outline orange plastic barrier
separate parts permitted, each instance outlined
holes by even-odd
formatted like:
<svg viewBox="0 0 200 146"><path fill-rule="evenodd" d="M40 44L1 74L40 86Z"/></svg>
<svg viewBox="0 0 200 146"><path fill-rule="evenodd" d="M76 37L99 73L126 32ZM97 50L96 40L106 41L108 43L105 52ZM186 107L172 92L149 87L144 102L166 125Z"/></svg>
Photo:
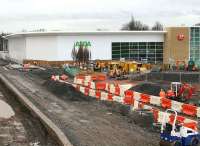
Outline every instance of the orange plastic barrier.
<svg viewBox="0 0 200 146"><path fill-rule="evenodd" d="M197 112L197 107L192 105L187 104L183 104L182 107L182 112L188 115L192 116L196 116Z"/></svg>
<svg viewBox="0 0 200 146"><path fill-rule="evenodd" d="M127 97L133 97L134 96L134 92L132 90L128 90L124 92L126 98Z"/></svg>
<svg viewBox="0 0 200 146"><path fill-rule="evenodd" d="M97 80L97 76L96 75L92 75L91 79L94 81Z"/></svg>
<svg viewBox="0 0 200 146"><path fill-rule="evenodd" d="M197 123L195 122L191 122L189 123L184 123L183 126L186 127L190 128L194 130L197 130Z"/></svg>
<svg viewBox="0 0 200 146"><path fill-rule="evenodd" d="M124 104L130 105L134 104L134 100L133 95L134 94L133 91L129 90L128 90L124 92L125 94L124 100Z"/></svg>
<svg viewBox="0 0 200 146"><path fill-rule="evenodd" d="M154 122L157 123L158 122L158 118L159 114L158 116L159 110L153 109L152 108L153 112Z"/></svg>
<svg viewBox="0 0 200 146"><path fill-rule="evenodd" d="M185 117L181 116L177 116L177 119L178 123L184 123ZM173 114L169 116L169 123L171 123L171 125L174 121L175 116Z"/></svg>
<svg viewBox="0 0 200 146"><path fill-rule="evenodd" d="M150 95L144 94L139 95L141 96L141 100L140 98L141 102L146 103L150 103Z"/></svg>
<svg viewBox="0 0 200 146"><path fill-rule="evenodd" d="M88 82L88 85L84 87L91 88L91 82Z"/></svg>
<svg viewBox="0 0 200 146"><path fill-rule="evenodd" d="M64 74L60 76L60 79L64 81L66 81L68 78L68 76Z"/></svg>
<svg viewBox="0 0 200 146"><path fill-rule="evenodd" d="M120 95L120 88L121 87L117 86L115 88L115 95Z"/></svg>
<svg viewBox="0 0 200 146"><path fill-rule="evenodd" d="M97 90L96 93L96 99L100 99L101 97L101 92Z"/></svg>
<svg viewBox="0 0 200 146"><path fill-rule="evenodd" d="M161 105L162 107L168 109L166 108L171 108L171 104L172 104L170 99L166 98L161 98Z"/></svg>
<svg viewBox="0 0 200 146"><path fill-rule="evenodd" d="M96 89L99 90L105 90L106 86L106 83L104 82L96 82Z"/></svg>
<svg viewBox="0 0 200 146"><path fill-rule="evenodd" d="M89 88L86 87L84 93L87 97L89 94Z"/></svg>
<svg viewBox="0 0 200 146"><path fill-rule="evenodd" d="M98 75L97 78L97 80L101 81L105 81L106 80L106 76L104 75Z"/></svg>
<svg viewBox="0 0 200 146"><path fill-rule="evenodd" d="M108 95L108 101L113 101L113 96L110 92Z"/></svg>
<svg viewBox="0 0 200 146"><path fill-rule="evenodd" d="M83 79L84 81L85 77L86 76L81 75L77 75L76 78L79 79Z"/></svg>

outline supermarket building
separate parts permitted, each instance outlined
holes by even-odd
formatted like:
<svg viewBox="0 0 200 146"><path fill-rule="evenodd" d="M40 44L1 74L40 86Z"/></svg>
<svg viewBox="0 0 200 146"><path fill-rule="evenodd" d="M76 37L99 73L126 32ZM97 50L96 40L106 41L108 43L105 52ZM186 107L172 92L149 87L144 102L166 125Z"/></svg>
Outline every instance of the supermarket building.
<svg viewBox="0 0 200 146"><path fill-rule="evenodd" d="M172 62L193 60L197 62L200 60L200 27L168 27L163 31L117 31L113 32L109 31L83 32L34 32L18 33L9 35L5 38L8 40L6 45L0 52L1 58L9 59L16 62L21 63L25 60L33 60L56 61L65 61L72 60L71 54L72 48L77 48L77 49L81 46L88 48L91 52L92 60L100 59L101 60L118 60L122 59L129 60L146 61L152 63L158 63L171 64Z"/></svg>

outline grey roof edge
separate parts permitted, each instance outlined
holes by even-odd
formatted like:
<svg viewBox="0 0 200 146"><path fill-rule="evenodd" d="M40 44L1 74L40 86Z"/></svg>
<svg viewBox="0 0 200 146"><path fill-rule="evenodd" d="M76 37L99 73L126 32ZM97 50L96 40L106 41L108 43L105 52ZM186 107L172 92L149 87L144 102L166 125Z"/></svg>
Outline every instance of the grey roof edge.
<svg viewBox="0 0 200 146"><path fill-rule="evenodd" d="M125 34L129 35L136 34L164 34L168 32L166 31L47 31L43 32L24 32L14 33L6 36L6 38L14 37L31 36L51 36L64 35L68 36L66 35L110 35Z"/></svg>

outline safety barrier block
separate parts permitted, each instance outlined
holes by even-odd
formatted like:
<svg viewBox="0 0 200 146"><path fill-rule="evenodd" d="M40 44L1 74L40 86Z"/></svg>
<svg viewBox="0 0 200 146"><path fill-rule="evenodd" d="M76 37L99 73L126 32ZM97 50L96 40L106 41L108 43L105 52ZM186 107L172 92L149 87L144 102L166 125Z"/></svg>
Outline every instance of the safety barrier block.
<svg viewBox="0 0 200 146"><path fill-rule="evenodd" d="M166 120L169 122L170 119L169 118L170 114L168 113L165 113L161 111L159 111L158 116L158 123L162 123L163 121L164 115L166 114Z"/></svg>
<svg viewBox="0 0 200 146"><path fill-rule="evenodd" d="M185 127L187 127L197 131L199 129L197 128L198 126L197 122L190 122L186 123L186 122L182 125Z"/></svg>
<svg viewBox="0 0 200 146"><path fill-rule="evenodd" d="M197 110L197 117L200 117L200 107L198 107Z"/></svg>
<svg viewBox="0 0 200 146"><path fill-rule="evenodd" d="M93 81L97 80L97 76L96 75L92 75L91 78L92 82Z"/></svg>
<svg viewBox="0 0 200 146"><path fill-rule="evenodd" d="M85 88L84 94L87 96L89 96L89 89L90 88L86 87Z"/></svg>
<svg viewBox="0 0 200 146"><path fill-rule="evenodd" d="M134 99L138 101L140 101L140 100L141 95L140 97L141 93L137 92L134 92Z"/></svg>
<svg viewBox="0 0 200 146"><path fill-rule="evenodd" d="M159 110L155 109L152 109L153 113L154 121L156 124L158 122Z"/></svg>
<svg viewBox="0 0 200 146"><path fill-rule="evenodd" d="M176 120L180 123L184 123L185 117L181 116L178 115L176 118ZM169 116L169 123L173 124L172 123L174 122L175 116L176 115L172 114Z"/></svg>
<svg viewBox="0 0 200 146"><path fill-rule="evenodd" d="M115 88L115 95L118 95L119 97L120 93L120 88L121 87L117 86Z"/></svg>
<svg viewBox="0 0 200 146"><path fill-rule="evenodd" d="M96 91L92 89L90 89L89 92L89 96L94 97L96 97Z"/></svg>
<svg viewBox="0 0 200 146"><path fill-rule="evenodd" d="M95 86L95 82L91 82L90 88L93 89L95 89L96 85Z"/></svg>
<svg viewBox="0 0 200 146"><path fill-rule="evenodd" d="M134 94L133 91L129 90L127 90L126 92L125 90L124 104L126 104L130 105L134 104L134 100L133 95Z"/></svg>
<svg viewBox="0 0 200 146"><path fill-rule="evenodd" d="M101 100L107 100L108 98L108 93L105 92L101 92Z"/></svg>
<svg viewBox="0 0 200 146"><path fill-rule="evenodd" d="M107 96L108 101L113 101L113 96L110 92Z"/></svg>
<svg viewBox="0 0 200 146"><path fill-rule="evenodd" d="M104 75L97 75L97 80L101 81L105 81L106 80L106 76Z"/></svg>
<svg viewBox="0 0 200 146"><path fill-rule="evenodd" d="M171 100L167 98L161 98L161 106L166 109L169 108L171 109Z"/></svg>
<svg viewBox="0 0 200 146"><path fill-rule="evenodd" d="M124 102L124 98L120 96L113 96L113 101L115 101L119 103L123 103Z"/></svg>
<svg viewBox="0 0 200 146"><path fill-rule="evenodd" d="M135 100L133 105L133 109L131 110L139 109L139 102Z"/></svg>
<svg viewBox="0 0 200 146"><path fill-rule="evenodd" d="M80 87L80 92L84 94L85 90L85 87L81 86Z"/></svg>
<svg viewBox="0 0 200 146"><path fill-rule="evenodd" d="M182 107L183 103L172 100L171 103L172 101L171 109L176 110L174 111L181 112L182 111Z"/></svg>
<svg viewBox="0 0 200 146"><path fill-rule="evenodd" d="M192 105L187 104L183 104L182 107L182 112L185 114L192 116L196 116L197 114L197 107Z"/></svg>
<svg viewBox="0 0 200 146"><path fill-rule="evenodd" d="M110 83L106 83L106 88L105 89L106 91L110 92Z"/></svg>
<svg viewBox="0 0 200 146"><path fill-rule="evenodd" d="M88 87L89 86L89 82L85 80L83 82L83 86Z"/></svg>
<svg viewBox="0 0 200 146"><path fill-rule="evenodd" d="M85 78L85 76L83 75L77 75L76 78L79 79L84 80Z"/></svg>
<svg viewBox="0 0 200 146"><path fill-rule="evenodd" d="M158 96L150 96L150 104L158 106L160 106L161 102L160 104L160 97Z"/></svg>
<svg viewBox="0 0 200 146"><path fill-rule="evenodd" d="M85 79L84 80L88 82L90 82L92 79L90 75L85 76Z"/></svg>
<svg viewBox="0 0 200 146"><path fill-rule="evenodd" d="M114 84L110 84L109 86L109 90L108 91L113 94L115 94L115 88Z"/></svg>
<svg viewBox="0 0 200 146"><path fill-rule="evenodd" d="M99 90L105 90L106 86L106 83L104 82L96 82L96 89Z"/></svg>
<svg viewBox="0 0 200 146"><path fill-rule="evenodd" d="M76 81L76 85L77 84L83 85L84 84L84 80L82 79L77 79Z"/></svg>
<svg viewBox="0 0 200 146"><path fill-rule="evenodd" d="M98 90L96 90L96 99L101 99L101 92Z"/></svg>
<svg viewBox="0 0 200 146"><path fill-rule="evenodd" d="M145 94L141 94L141 96L140 101L144 103L150 103L150 95Z"/></svg>

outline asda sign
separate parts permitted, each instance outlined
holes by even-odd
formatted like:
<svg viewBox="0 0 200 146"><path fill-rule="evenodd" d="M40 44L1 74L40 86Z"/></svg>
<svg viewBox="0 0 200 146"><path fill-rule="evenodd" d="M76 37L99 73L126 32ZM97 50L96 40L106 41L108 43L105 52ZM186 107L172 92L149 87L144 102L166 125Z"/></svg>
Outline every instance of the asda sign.
<svg viewBox="0 0 200 146"><path fill-rule="evenodd" d="M91 46L91 42L89 41L79 41L75 42L74 46L78 48L81 46L84 48L92 47Z"/></svg>

